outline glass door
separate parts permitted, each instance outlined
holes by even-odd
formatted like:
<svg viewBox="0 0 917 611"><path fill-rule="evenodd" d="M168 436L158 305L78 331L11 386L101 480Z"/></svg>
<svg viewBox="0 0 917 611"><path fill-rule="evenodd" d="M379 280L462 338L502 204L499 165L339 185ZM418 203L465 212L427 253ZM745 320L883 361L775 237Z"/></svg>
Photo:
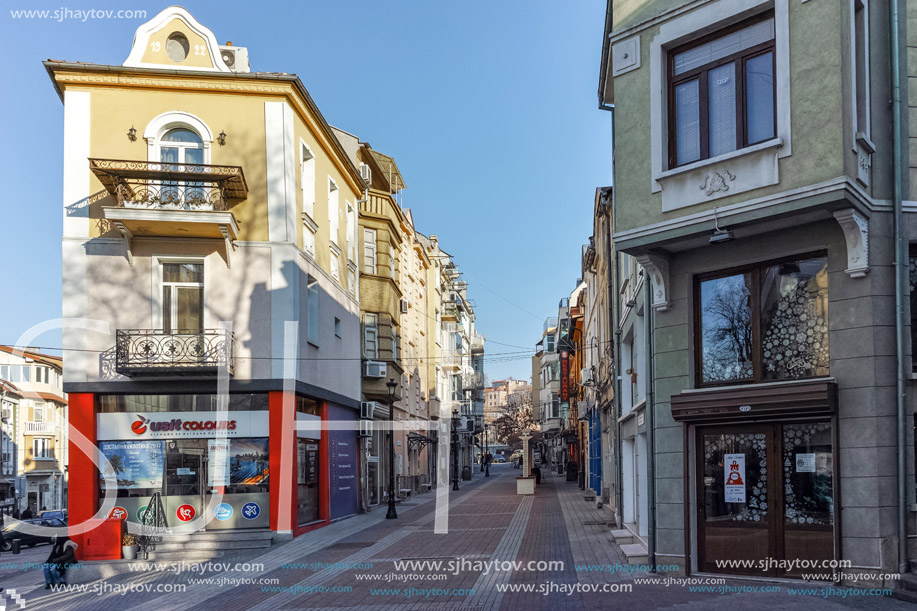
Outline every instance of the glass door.
<svg viewBox="0 0 917 611"><path fill-rule="evenodd" d="M704 428L698 431L697 453L698 457L698 532L699 570L706 572L721 572L741 574L773 575L773 569L762 571L757 563L775 556L775 514L777 489L773 466L774 448L774 431L771 425Z"/></svg>
<svg viewBox="0 0 917 611"><path fill-rule="evenodd" d="M698 566L701 571L776 576L799 577L817 562L834 559L834 462L831 422L794 422L753 425L707 427L699 428L697 433L698 537ZM799 565L800 560L810 563L809 567Z"/></svg>

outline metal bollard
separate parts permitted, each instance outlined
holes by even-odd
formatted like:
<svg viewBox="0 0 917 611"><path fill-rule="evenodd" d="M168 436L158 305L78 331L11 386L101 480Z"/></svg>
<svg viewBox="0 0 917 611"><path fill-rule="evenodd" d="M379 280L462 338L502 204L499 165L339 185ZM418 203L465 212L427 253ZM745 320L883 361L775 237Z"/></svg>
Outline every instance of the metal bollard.
<svg viewBox="0 0 917 611"><path fill-rule="evenodd" d="M21 540L19 539L13 539L12 544L12 553L15 554L20 554L20 544Z"/></svg>

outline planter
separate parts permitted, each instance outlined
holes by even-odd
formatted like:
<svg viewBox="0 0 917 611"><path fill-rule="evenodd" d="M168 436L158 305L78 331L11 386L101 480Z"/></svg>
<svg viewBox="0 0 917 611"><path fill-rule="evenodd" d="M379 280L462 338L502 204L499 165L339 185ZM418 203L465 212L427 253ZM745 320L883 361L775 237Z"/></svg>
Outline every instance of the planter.
<svg viewBox="0 0 917 611"><path fill-rule="evenodd" d="M526 477L517 477L517 495L527 495L535 493L535 478L530 476Z"/></svg>
<svg viewBox="0 0 917 611"><path fill-rule="evenodd" d="M122 545L122 551L124 559L132 560L136 559L139 549L139 545Z"/></svg>

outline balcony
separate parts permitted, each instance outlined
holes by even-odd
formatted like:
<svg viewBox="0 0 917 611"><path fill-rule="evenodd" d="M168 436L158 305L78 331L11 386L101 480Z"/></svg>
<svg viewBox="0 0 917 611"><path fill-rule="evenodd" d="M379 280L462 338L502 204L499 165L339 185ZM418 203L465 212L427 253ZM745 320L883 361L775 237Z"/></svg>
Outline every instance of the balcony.
<svg viewBox="0 0 917 611"><path fill-rule="evenodd" d="M443 307L443 311L442 318L443 321L455 321L459 320L460 315L460 311L458 303L454 302L446 302Z"/></svg>
<svg viewBox="0 0 917 611"><path fill-rule="evenodd" d="M57 426L53 423L49 422L27 421L24 424L24 429L23 434L28 435L54 435L57 431Z"/></svg>
<svg viewBox="0 0 917 611"><path fill-rule="evenodd" d="M223 329L208 329L192 332L167 332L156 330L118 329L116 337L116 371L125 376L187 375L216 375L220 367L227 367L231 376L233 372L234 344L233 334Z"/></svg>
<svg viewBox="0 0 917 611"><path fill-rule="evenodd" d="M234 240L238 233L238 226L230 208L247 198L248 189L241 167L198 164L184 164L102 159L89 159L90 169L115 201L115 206L102 206L103 216L119 230L128 242L134 236L195 237Z"/></svg>
<svg viewBox="0 0 917 611"><path fill-rule="evenodd" d="M482 390L484 387L484 376L482 372L473 372L475 373L464 374L462 380L462 385L465 390Z"/></svg>
<svg viewBox="0 0 917 611"><path fill-rule="evenodd" d="M471 353L484 353L484 348L485 340L483 336L479 334L475 333L472 337L470 342L471 344Z"/></svg>

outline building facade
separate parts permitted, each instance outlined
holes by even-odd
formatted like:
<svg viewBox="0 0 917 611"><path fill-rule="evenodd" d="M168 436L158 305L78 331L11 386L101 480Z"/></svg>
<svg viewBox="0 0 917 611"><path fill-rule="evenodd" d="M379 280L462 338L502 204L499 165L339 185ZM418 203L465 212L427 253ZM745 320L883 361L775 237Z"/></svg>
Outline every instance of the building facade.
<svg viewBox="0 0 917 611"><path fill-rule="evenodd" d="M160 510L167 525L179 528L202 516L209 519L206 529L265 528L284 539L358 512L357 422L361 403L360 307L357 299L355 209L366 188L360 174L296 75L250 72L246 48L219 45L213 33L182 8L172 6L138 28L126 62L119 66L51 61L44 63L64 107L63 260L63 315L68 318L98 319L94 330L64 329L64 387L70 398L70 425L99 447L104 462L71 447L68 475L83 493L69 498L70 523L81 523L99 510L101 468L119 479L116 514L135 522ZM219 388L229 388L228 407L219 397ZM222 504L210 502L214 490L224 493Z"/></svg>
<svg viewBox="0 0 917 611"><path fill-rule="evenodd" d="M683 572L724 572L799 578L798 569L725 569L722 560L849 561L856 571L876 574L906 570L914 518L913 398L909 338L895 342L907 323L896 317L896 302L907 312L906 254L895 244L916 240L908 173L906 98L892 83L913 70L888 33L914 40L914 11L894 23L890 7L903 4L860 1L833 3L745 0L612 2L608 3L599 92L600 107L613 111L615 155L612 215L619 304L614 323L617 338L623 517L646 542L650 563L679 565ZM891 56L901 56L902 75L890 74Z"/></svg>
<svg viewBox="0 0 917 611"><path fill-rule="evenodd" d="M34 514L43 509L63 509L67 507L68 491L68 402L62 387L62 358L29 350L20 350L7 346L0 346L0 391L2 402L0 449L2 449L0 490L6 493L1 504L6 510L22 512L28 509Z"/></svg>

